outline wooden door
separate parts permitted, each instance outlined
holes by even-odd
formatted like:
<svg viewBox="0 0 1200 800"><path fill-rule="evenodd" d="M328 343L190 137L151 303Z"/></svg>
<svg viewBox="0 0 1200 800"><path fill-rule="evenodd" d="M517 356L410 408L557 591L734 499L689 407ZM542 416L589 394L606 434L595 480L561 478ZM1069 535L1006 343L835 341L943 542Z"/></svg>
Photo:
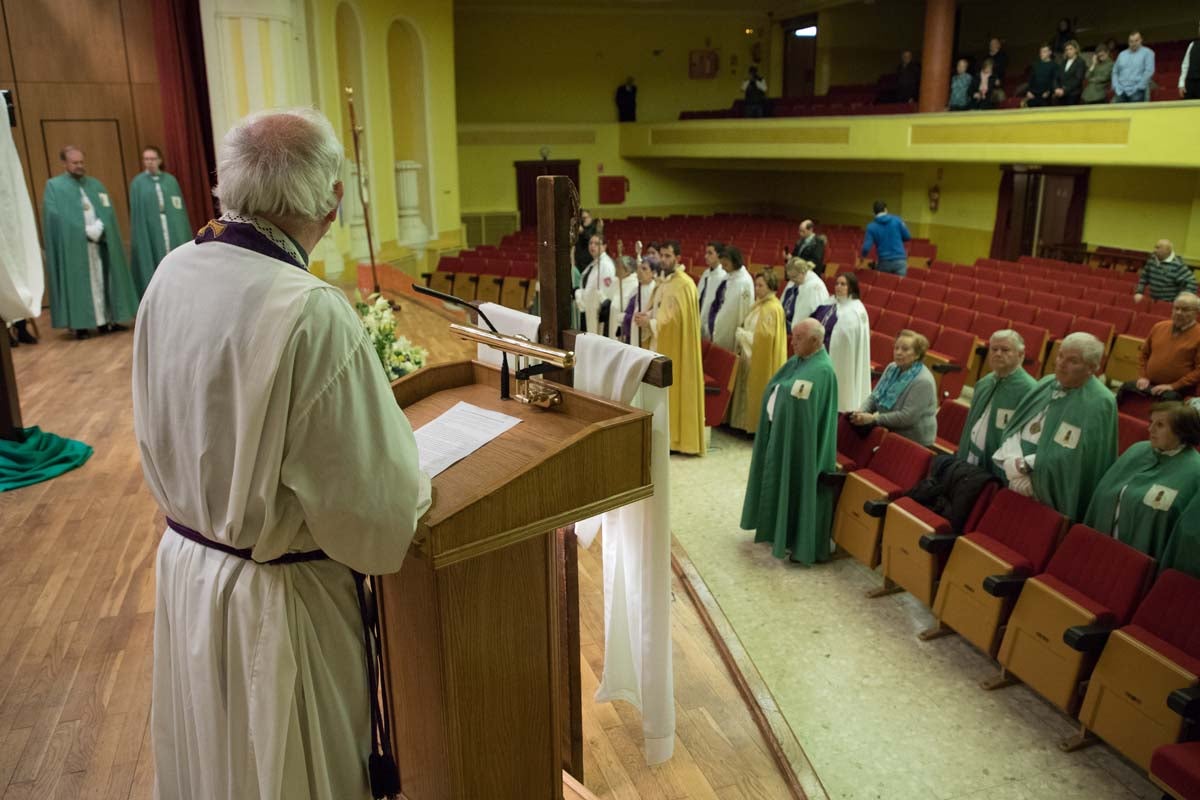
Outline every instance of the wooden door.
<svg viewBox="0 0 1200 800"><path fill-rule="evenodd" d="M816 16L788 22L784 27L784 56L783 97L787 98L810 97L814 94L817 44L816 36L796 36L796 31L816 26Z"/></svg>
<svg viewBox="0 0 1200 800"><path fill-rule="evenodd" d="M119 223L121 238L127 249L130 244L128 185L133 176L127 174L125 161L122 157L124 150L118 119L62 120L44 119L41 126L46 158L46 171L52 176L60 174L64 169L58 155L62 145L68 143L83 149L88 175L97 179L106 187Z"/></svg>
<svg viewBox="0 0 1200 800"><path fill-rule="evenodd" d="M1022 255L1040 255L1045 246L1059 245L1076 246L1081 243L1089 176L1087 168L1048 168L1005 167L1005 177L1001 180L991 258L1015 261Z"/></svg>
<svg viewBox="0 0 1200 800"><path fill-rule="evenodd" d="M561 175L570 178L577 189L579 188L579 160L561 160L557 161L542 160L538 161L522 161L514 162L516 173L518 210L520 221L519 228L537 228L537 177L542 176L554 176Z"/></svg>

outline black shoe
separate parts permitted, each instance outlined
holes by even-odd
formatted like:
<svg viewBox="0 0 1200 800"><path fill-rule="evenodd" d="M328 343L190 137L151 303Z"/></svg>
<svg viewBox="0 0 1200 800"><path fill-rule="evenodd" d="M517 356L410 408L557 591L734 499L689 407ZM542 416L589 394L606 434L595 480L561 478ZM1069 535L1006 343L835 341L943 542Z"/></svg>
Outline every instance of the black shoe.
<svg viewBox="0 0 1200 800"><path fill-rule="evenodd" d="M77 340L89 339L91 335L90 331L83 329L77 329L73 331L74 335Z"/></svg>
<svg viewBox="0 0 1200 800"><path fill-rule="evenodd" d="M109 323L107 327L107 332L114 332L127 331L128 327L118 323Z"/></svg>
<svg viewBox="0 0 1200 800"><path fill-rule="evenodd" d="M26 344L38 344L38 339L28 332L26 320L20 320L14 324L13 328L16 332L17 341Z"/></svg>
<svg viewBox="0 0 1200 800"><path fill-rule="evenodd" d="M20 343L19 339L15 337L10 328L9 335L10 348L14 348L18 347Z"/></svg>

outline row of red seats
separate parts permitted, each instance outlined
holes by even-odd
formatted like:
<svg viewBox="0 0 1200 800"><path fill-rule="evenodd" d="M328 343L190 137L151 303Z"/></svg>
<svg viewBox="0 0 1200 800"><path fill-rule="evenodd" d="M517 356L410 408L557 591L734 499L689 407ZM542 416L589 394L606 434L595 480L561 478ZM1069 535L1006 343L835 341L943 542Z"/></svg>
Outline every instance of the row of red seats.
<svg viewBox="0 0 1200 800"><path fill-rule="evenodd" d="M845 423L839 430L839 459L849 469L835 515L834 539L854 557L873 568L882 562L884 585L869 596L907 590L932 609L938 624L920 637L927 640L956 632L1001 663L1001 675L983 685L991 690L1021 680L1063 710L1078 717L1085 731L1098 735L1147 770L1158 747L1170 747L1182 734L1182 720L1164 709L1173 692L1195 686L1200 665L1200 579L1169 569L1154 580L1154 561L1149 556L1084 525L1070 526L1063 516L1032 499L995 487L982 491L960 537L953 535L947 520L902 495L926 474L932 454L906 439L875 429L866 434ZM1070 750L1090 740L1081 736L1063 743ZM1172 752L1170 760L1190 757L1188 752ZM1172 698L1173 708L1185 702Z"/></svg>

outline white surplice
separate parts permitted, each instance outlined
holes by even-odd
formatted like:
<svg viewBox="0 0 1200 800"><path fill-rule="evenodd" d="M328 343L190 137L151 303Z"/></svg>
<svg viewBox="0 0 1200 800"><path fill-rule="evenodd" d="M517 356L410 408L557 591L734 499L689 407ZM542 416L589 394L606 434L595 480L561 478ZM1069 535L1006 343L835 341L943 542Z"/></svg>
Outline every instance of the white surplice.
<svg viewBox="0 0 1200 800"><path fill-rule="evenodd" d="M162 261L141 304L134 342L133 398L135 426L146 482L166 516L223 544L252 549L255 561L267 561L290 551L325 550L331 560L284 565L262 565L190 541L167 529L158 548L152 725L157 798L174 800L354 800L370 798L366 766L370 726L362 627L351 569L376 574L398 571L430 496L429 479L420 472L412 429L395 402L371 342L342 292L290 263L218 241L180 246Z"/></svg>
<svg viewBox="0 0 1200 800"><path fill-rule="evenodd" d="M703 340L711 340L712 334L708 327L709 313L719 286L725 281L727 274L722 266L718 263L715 267L709 268L702 274L697 286L699 298L701 334Z"/></svg>
<svg viewBox="0 0 1200 800"><path fill-rule="evenodd" d="M722 303L717 312L712 329L711 342L731 352L735 351L736 341L736 331L749 313L754 301L754 279L743 265L737 270L727 275Z"/></svg>
<svg viewBox="0 0 1200 800"><path fill-rule="evenodd" d="M837 321L830 338L829 351L838 381L838 412L843 413L859 410L871 391L870 374L870 340L869 321L865 307L859 299L850 298L843 300L830 299L837 304Z"/></svg>
<svg viewBox="0 0 1200 800"><path fill-rule="evenodd" d="M523 337L532 342L538 342L541 321L540 317L532 315L494 303L479 303L479 308L487 317L501 334ZM503 352L483 344L477 344L476 360L497 366L501 365ZM510 372L514 370L516 357L509 355ZM481 319L475 324L482 329L490 330L485 322Z"/></svg>
<svg viewBox="0 0 1200 800"><path fill-rule="evenodd" d="M659 354L586 333L576 339L575 388L648 411L653 414L651 436L651 474L655 495L575 525L581 546L588 547L602 525L605 617L604 672L595 696L597 702L623 700L641 709L646 761L651 765L668 760L673 754L675 723L671 628L669 474L670 423L669 418L669 390L640 383L651 360Z"/></svg>
<svg viewBox="0 0 1200 800"><path fill-rule="evenodd" d="M0 125L0 193L0 218L6 221L0 228L0 320L10 322L39 316L44 290L44 274L38 234L32 205L26 184L20 159L15 147L11 127Z"/></svg>
<svg viewBox="0 0 1200 800"><path fill-rule="evenodd" d="M817 308L828 300L830 296L824 281L816 275L815 271L810 270L806 273L803 282L797 286L797 294L791 317L788 321L789 330L802 320L811 316Z"/></svg>
<svg viewBox="0 0 1200 800"><path fill-rule="evenodd" d="M613 318L624 309L618 309L619 282L616 277L615 264L607 253L602 252L598 259L582 270L580 288L575 290L574 295L577 309L581 312L587 332L603 333L599 319L600 310L605 300L611 301L609 323L612 328L617 324Z"/></svg>

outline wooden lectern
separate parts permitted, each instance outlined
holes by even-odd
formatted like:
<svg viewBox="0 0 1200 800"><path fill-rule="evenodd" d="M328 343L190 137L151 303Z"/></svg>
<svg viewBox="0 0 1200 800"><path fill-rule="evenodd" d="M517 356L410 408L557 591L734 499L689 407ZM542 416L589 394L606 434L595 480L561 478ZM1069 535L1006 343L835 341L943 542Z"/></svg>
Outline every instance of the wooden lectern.
<svg viewBox="0 0 1200 800"><path fill-rule="evenodd" d="M570 676L560 642L564 623L559 605L560 556L555 529L652 495L649 454L652 419L649 414L558 385L563 403L549 410L499 399L499 370L477 362L460 362L422 369L392 385L395 396L415 430L462 401L520 418L523 422L433 479L434 499L400 573L382 578L380 610L386 668L390 686L394 744L406 800L556 800L563 796L563 733L581 698L563 689Z"/></svg>

